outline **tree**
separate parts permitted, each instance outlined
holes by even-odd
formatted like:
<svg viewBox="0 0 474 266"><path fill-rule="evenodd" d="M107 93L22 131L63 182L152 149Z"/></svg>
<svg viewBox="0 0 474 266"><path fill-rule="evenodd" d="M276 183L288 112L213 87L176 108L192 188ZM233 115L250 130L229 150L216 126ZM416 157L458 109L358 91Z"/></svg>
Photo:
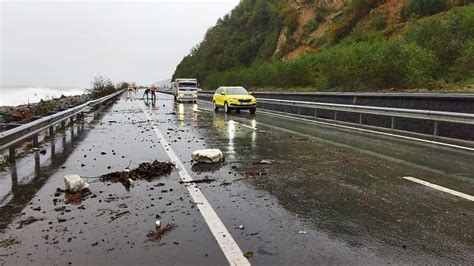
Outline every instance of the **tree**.
<svg viewBox="0 0 474 266"><path fill-rule="evenodd" d="M91 83L91 88L87 89L86 88L86 92L90 94L92 98L97 98L105 96L112 93L116 91L115 87L110 79L100 75L95 77L93 81Z"/></svg>

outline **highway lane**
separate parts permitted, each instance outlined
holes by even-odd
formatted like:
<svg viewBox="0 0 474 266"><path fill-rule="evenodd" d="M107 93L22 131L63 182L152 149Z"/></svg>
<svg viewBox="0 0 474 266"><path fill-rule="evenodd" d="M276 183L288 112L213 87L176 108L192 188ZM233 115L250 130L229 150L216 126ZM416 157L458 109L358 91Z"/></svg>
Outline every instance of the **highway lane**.
<svg viewBox="0 0 474 266"><path fill-rule="evenodd" d="M22 243L1 248L0 262L19 263L128 264L132 263L155 264L224 264L228 261L222 247L216 240L206 221L184 185L178 183L180 176L178 170L150 182L139 181L128 191L120 184L103 183L90 177L91 190L94 195L77 205L66 205L52 202L56 188L63 186L62 175L73 172L84 176L93 177L145 161L171 159L153 129L160 131L192 179L210 177L218 180L209 184L199 184L199 188L242 252L254 252L248 262L258 265L316 264L463 263L473 261L473 202L402 178L411 176L472 195L474 191L474 156L470 152L308 123L261 113L252 116L245 112L238 114L213 113L208 104L174 104L171 96L160 94L156 106L146 105L140 100L123 98L104 112L97 122L88 123L62 161L47 159L50 153L40 156L42 166L39 170L31 167L34 156L17 161L19 183L32 181L38 187L27 191L34 194L29 201L19 200L1 206L2 217L11 216L11 220L4 221L0 239L12 238ZM204 147L221 148L226 156L226 164L212 166L193 165L190 158L191 151ZM177 228L157 242L146 241L146 234L153 229L156 218L165 223L175 223ZM106 209L131 211L130 213L112 222ZM19 230L17 222L29 216L44 218ZM0 174L2 186L7 185L13 170ZM263 159L275 161L269 165L255 164ZM63 138L58 136L56 146L60 148ZM17 195L22 193L21 188L14 191Z"/></svg>

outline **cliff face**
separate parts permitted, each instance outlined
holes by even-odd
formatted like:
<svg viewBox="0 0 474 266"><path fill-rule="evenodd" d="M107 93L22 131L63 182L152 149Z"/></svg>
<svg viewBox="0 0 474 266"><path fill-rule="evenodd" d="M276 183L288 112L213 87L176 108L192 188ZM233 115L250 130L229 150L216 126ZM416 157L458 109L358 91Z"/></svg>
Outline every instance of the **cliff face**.
<svg viewBox="0 0 474 266"><path fill-rule="evenodd" d="M174 76L191 76L196 77L205 82L206 78L213 73L248 67L256 63L282 61L299 58L302 54L312 54L344 42L357 40L373 34L377 34L388 40L404 33L408 25L412 24L422 18L427 17L450 10L454 7L470 4L471 0L292 0L242 0L238 6L229 14L220 19L215 26L209 29L200 45L192 49L191 53L183 59L177 67Z"/></svg>
<svg viewBox="0 0 474 266"><path fill-rule="evenodd" d="M296 11L298 15L298 21L296 29L290 34L288 34L288 26L283 25L281 29L276 49L274 55L279 55L281 58L292 59L296 58L302 54L313 52L324 46L324 38L329 38L342 27L347 23L350 31L355 29L367 32L373 30L382 32L387 37L391 37L400 33L404 29L406 21L412 18L405 17L402 13L409 0L365 0L360 1L354 0L320 0L308 1L300 0L298 1L286 1L286 4ZM448 0L445 8L440 8L438 11L468 4L470 1L456 0ZM435 2L441 1L418 0L426 5L431 5ZM352 9L357 9L355 13L351 13ZM423 5L419 8L425 8ZM433 14L437 13L435 9Z"/></svg>

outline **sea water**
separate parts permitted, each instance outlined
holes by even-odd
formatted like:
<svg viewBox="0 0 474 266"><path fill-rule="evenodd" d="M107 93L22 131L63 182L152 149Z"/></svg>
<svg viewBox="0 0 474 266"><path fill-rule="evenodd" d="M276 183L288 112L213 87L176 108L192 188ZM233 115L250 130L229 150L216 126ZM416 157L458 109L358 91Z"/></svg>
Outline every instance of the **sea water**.
<svg viewBox="0 0 474 266"><path fill-rule="evenodd" d="M31 103L39 102L41 99L46 100L59 97L62 95L68 96L75 95L80 95L84 93L84 89L76 88L54 87L0 87L0 106L14 106Z"/></svg>

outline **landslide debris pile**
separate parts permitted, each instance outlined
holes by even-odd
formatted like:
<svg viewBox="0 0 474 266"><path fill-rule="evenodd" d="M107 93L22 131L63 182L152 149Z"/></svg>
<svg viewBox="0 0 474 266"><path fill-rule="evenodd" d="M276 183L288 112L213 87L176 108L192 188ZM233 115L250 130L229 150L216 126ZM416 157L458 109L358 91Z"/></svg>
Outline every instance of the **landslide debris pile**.
<svg viewBox="0 0 474 266"><path fill-rule="evenodd" d="M130 186L130 182L140 179L144 179L150 182L153 177L172 173L171 172L175 166L172 162L161 162L156 160L151 163L146 162L141 164L136 168L131 170L127 169L123 171L114 172L100 176L100 180L105 181L118 182L122 183L126 187Z"/></svg>

